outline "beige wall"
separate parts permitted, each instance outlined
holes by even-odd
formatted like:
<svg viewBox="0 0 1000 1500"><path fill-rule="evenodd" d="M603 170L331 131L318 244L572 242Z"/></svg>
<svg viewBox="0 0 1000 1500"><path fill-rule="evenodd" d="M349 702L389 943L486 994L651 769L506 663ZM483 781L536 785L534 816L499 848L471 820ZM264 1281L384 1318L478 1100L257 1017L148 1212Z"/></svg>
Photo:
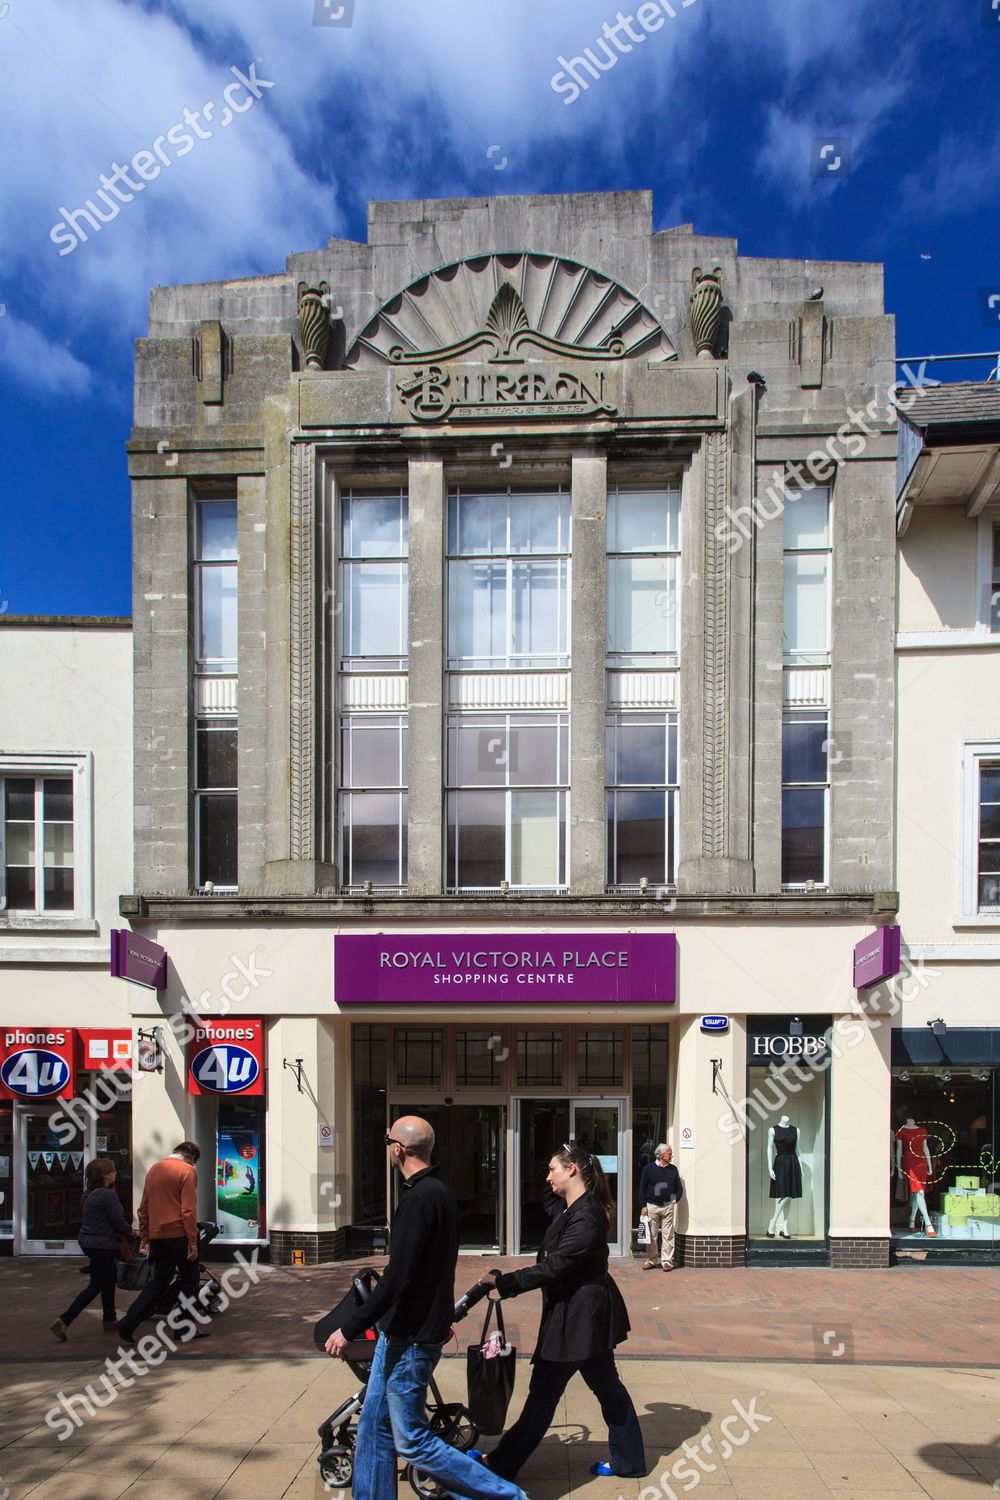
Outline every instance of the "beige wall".
<svg viewBox="0 0 1000 1500"><path fill-rule="evenodd" d="M898 629L903 632L972 629L976 621L978 604L976 597L978 522L966 518L963 505L935 507L916 507L899 548L898 592Z"/></svg>

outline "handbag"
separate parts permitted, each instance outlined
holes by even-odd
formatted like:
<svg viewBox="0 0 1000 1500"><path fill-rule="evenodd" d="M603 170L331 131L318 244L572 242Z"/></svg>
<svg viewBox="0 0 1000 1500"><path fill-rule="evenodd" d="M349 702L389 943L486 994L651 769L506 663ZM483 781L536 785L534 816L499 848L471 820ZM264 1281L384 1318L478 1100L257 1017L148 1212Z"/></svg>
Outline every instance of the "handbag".
<svg viewBox="0 0 1000 1500"><path fill-rule="evenodd" d="M131 1262L135 1257L130 1237L123 1235L119 1237L119 1244L116 1253L116 1259L121 1262Z"/></svg>
<svg viewBox="0 0 1000 1500"><path fill-rule="evenodd" d="M468 1409L472 1421L482 1434L493 1435L502 1433L514 1387L516 1368L516 1349L507 1343L500 1299L490 1296L479 1343L467 1347L467 1369ZM495 1309L496 1333L490 1336L489 1327Z"/></svg>
<svg viewBox="0 0 1000 1500"><path fill-rule="evenodd" d="M129 1260L118 1260L116 1279L118 1288L129 1291L142 1290L152 1278L154 1269L152 1261L149 1257L134 1257Z"/></svg>

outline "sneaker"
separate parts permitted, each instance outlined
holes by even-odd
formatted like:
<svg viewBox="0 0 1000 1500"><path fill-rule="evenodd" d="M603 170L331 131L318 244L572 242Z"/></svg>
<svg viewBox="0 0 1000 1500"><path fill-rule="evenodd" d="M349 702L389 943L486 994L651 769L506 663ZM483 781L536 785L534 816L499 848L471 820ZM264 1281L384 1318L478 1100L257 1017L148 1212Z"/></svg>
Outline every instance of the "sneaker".
<svg viewBox="0 0 1000 1500"><path fill-rule="evenodd" d="M119 1323L115 1330L120 1344L132 1349L136 1344L136 1340L133 1334L128 1331Z"/></svg>
<svg viewBox="0 0 1000 1500"><path fill-rule="evenodd" d="M589 1471L591 1475L598 1477L615 1477L615 1473L609 1461L598 1461L591 1465Z"/></svg>
<svg viewBox="0 0 1000 1500"><path fill-rule="evenodd" d="M57 1339L62 1342L67 1342L67 1326L60 1317L50 1323L50 1330Z"/></svg>
<svg viewBox="0 0 1000 1500"><path fill-rule="evenodd" d="M488 1459L488 1455L485 1451L471 1448L466 1451L467 1456L479 1462L489 1468Z"/></svg>

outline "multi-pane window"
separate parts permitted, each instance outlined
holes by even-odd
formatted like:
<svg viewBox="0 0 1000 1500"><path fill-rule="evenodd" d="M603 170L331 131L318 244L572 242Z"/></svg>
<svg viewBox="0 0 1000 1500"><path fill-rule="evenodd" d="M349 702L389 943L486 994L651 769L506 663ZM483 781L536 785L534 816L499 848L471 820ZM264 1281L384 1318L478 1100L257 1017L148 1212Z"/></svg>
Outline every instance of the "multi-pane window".
<svg viewBox="0 0 1000 1500"><path fill-rule="evenodd" d="M830 497L828 488L817 488L811 491L789 492L784 509L784 654L788 665L821 666L829 665L831 564Z"/></svg>
<svg viewBox="0 0 1000 1500"><path fill-rule="evenodd" d="M402 492L375 494L347 491L341 501L340 590L342 613L340 632L340 657L343 670L405 670L407 663L408 562L408 497Z"/></svg>
<svg viewBox="0 0 1000 1500"><path fill-rule="evenodd" d="M676 872L676 829L678 782L677 753L677 714L673 712L621 713L608 715L606 724L607 826L607 883L614 888L637 886L644 877L651 885L673 885Z"/></svg>
<svg viewBox="0 0 1000 1500"><path fill-rule="evenodd" d="M496 888L505 880L513 888L557 888L565 886L567 865L568 714L533 715L501 713L450 717L447 735L447 881L449 890Z"/></svg>
<svg viewBox="0 0 1000 1500"><path fill-rule="evenodd" d="M238 609L237 501L231 496L198 498L195 506L194 565L195 626L194 871L196 888L236 890L238 883L238 720L237 715Z"/></svg>
<svg viewBox="0 0 1000 1500"><path fill-rule="evenodd" d="M1000 634L1000 526L994 526L992 532L992 559L990 613L990 627L992 632Z"/></svg>
<svg viewBox="0 0 1000 1500"><path fill-rule="evenodd" d="M984 912L1000 911L1000 760L978 760L978 819L977 900L978 910Z"/></svg>
<svg viewBox="0 0 1000 1500"><path fill-rule="evenodd" d="M516 1040L517 1060L517 1087L522 1088L539 1087L543 1088L560 1087L563 1082L563 1036L561 1031L518 1031Z"/></svg>
<svg viewBox="0 0 1000 1500"><path fill-rule="evenodd" d="M577 1086L582 1088L591 1087L624 1087L624 1033L620 1031L580 1029L576 1034Z"/></svg>
<svg viewBox="0 0 1000 1500"><path fill-rule="evenodd" d="M407 779L407 719L405 715L356 714L341 719L341 879L346 887L362 887L367 880L378 886L405 886L407 877L407 838L408 816Z"/></svg>
<svg viewBox="0 0 1000 1500"><path fill-rule="evenodd" d="M443 1031L439 1029L423 1029L412 1028L395 1030L395 1076L397 1085L413 1087L422 1086L435 1087L441 1085L443 1058Z"/></svg>
<svg viewBox="0 0 1000 1500"><path fill-rule="evenodd" d="M818 885L826 884L826 858L829 780L829 742L828 717L825 710L786 710L783 722L782 757L782 885L800 887L811 881Z"/></svg>
<svg viewBox="0 0 1000 1500"><path fill-rule="evenodd" d="M679 639L678 621L680 530L680 493L678 488L644 489L617 487L608 494L607 650L610 666L676 665Z"/></svg>
<svg viewBox="0 0 1000 1500"><path fill-rule="evenodd" d="M500 1087L503 1081L503 1063L507 1055L501 1034L495 1031L463 1031L456 1033L456 1081L459 1087Z"/></svg>
<svg viewBox="0 0 1000 1500"><path fill-rule="evenodd" d="M448 657L452 669L565 669L569 660L570 501L568 494L506 491L482 493L460 491L450 495L448 525Z"/></svg>
<svg viewBox="0 0 1000 1500"><path fill-rule="evenodd" d="M75 894L73 781L71 777L27 776L7 776L1 780L3 803L3 908L10 912L38 913L73 911Z"/></svg>

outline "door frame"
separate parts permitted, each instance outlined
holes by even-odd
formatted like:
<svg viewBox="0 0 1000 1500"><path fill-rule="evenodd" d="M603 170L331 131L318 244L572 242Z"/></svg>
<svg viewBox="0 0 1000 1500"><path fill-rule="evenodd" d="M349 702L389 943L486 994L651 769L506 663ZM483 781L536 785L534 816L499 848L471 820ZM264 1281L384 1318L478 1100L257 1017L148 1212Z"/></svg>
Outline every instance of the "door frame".
<svg viewBox="0 0 1000 1500"><path fill-rule="evenodd" d="M616 1258L625 1257L630 1231L631 1168L628 1164L631 1137L628 1094L607 1094L573 1095L523 1090L512 1095L509 1116L510 1139L508 1176L510 1187L507 1215L510 1230L508 1254L519 1255L520 1233L521 1182L520 1177L520 1138L522 1102L535 1102L545 1099L565 1100L569 1107L571 1136L577 1107L617 1107L619 1112L617 1145L619 1168L618 1172L617 1221L615 1238L608 1243L609 1255Z"/></svg>
<svg viewBox="0 0 1000 1500"><path fill-rule="evenodd" d="M42 1115L50 1116L59 1110L63 1101L56 1099L51 1101L14 1101L13 1114L13 1210L14 1232L13 1246L15 1255L47 1256L82 1255L77 1240L31 1240L26 1237L27 1203L27 1189L26 1176L27 1156L26 1117ZM89 1111L82 1130L84 1165L95 1156L96 1120Z"/></svg>
<svg viewBox="0 0 1000 1500"><path fill-rule="evenodd" d="M418 1111L424 1108L448 1109L453 1106L498 1109L499 1177L496 1201L496 1217L499 1249L459 1245L460 1254L488 1256L510 1254L509 1246L513 1241L508 1232L510 1222L508 1209L509 1153L512 1136L511 1118L513 1113L510 1097L492 1092L469 1096L451 1097L424 1088L407 1091L397 1088L387 1092L386 1131L399 1112L408 1106ZM398 1184L393 1181L397 1175L391 1166L386 1151L386 1200L390 1225L397 1200Z"/></svg>

